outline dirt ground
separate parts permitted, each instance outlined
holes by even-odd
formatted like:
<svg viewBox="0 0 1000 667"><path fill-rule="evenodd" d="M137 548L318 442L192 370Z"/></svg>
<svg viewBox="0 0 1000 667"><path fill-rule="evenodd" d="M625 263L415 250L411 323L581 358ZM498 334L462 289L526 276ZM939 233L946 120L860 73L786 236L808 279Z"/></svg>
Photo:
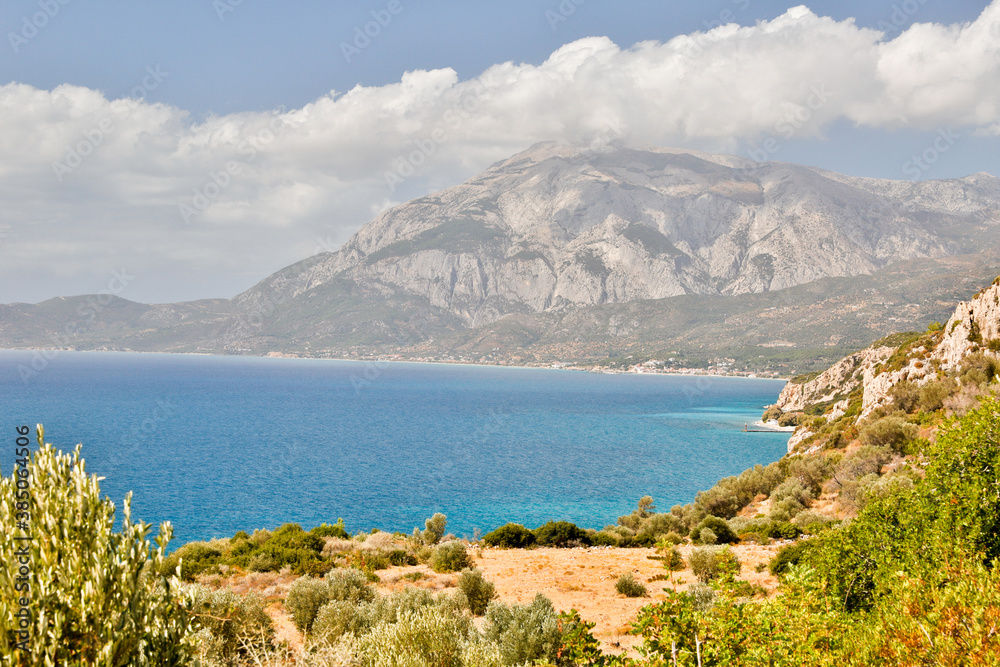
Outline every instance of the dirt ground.
<svg viewBox="0 0 1000 667"><path fill-rule="evenodd" d="M673 580L648 582L650 578L666 572L653 549L625 549L601 547L565 549L543 548L524 550L471 547L470 554L487 579L495 583L500 600L510 603L529 603L538 591L549 597L558 611L578 610L585 620L597 623L593 631L607 653L634 648L639 639L627 634L628 626L642 606L664 598L663 589L667 587L683 590L696 579L689 569L673 573ZM270 601L268 612L274 620L278 637L295 649L301 649L302 639L280 604L295 576L262 573L233 578L215 578L205 582L216 587L227 586L240 594L254 589ZM425 565L392 568L378 572L381 592L388 592L408 586L416 586L436 592L453 589L458 575L435 573ZM776 543L766 546L748 544L731 547L741 562L740 578L771 591L777 586L777 580L767 572L766 566L781 545ZM615 581L628 571L647 586L650 598L627 598L615 591ZM693 547L680 545L679 549L686 560Z"/></svg>

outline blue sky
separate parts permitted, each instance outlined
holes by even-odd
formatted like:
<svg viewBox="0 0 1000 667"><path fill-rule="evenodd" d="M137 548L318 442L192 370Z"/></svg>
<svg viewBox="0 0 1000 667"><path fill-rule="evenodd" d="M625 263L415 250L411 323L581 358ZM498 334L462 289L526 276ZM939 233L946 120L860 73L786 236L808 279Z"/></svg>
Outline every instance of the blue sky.
<svg viewBox="0 0 1000 667"><path fill-rule="evenodd" d="M335 248L384 207L470 177L492 162L544 139L582 141L609 122L625 141L760 155L765 141L778 137L771 159L805 163L854 175L890 178L953 178L984 170L1000 175L1000 139L996 77L1000 33L993 18L956 37L956 31L981 17L989 2L922 0L810 2L801 13L792 4L760 0L678 2L577 0L481 2L346 2L230 0L141 1L9 0L0 7L0 132L3 211L0 215L0 302L35 301L52 296L99 291L112 273L132 261L141 275L122 296L145 302L234 295L274 270L320 249ZM387 189L384 174L433 129L448 108L484 84L492 96L402 187ZM616 82L642 79L646 61L662 66L680 52L670 40L691 34L697 54L675 89L665 70L616 98ZM811 86L830 85L831 96L788 137L781 136L781 114L807 104ZM240 170L216 200L187 217L198 194L235 159ZM537 78L564 75L566 66L575 71L556 108ZM944 130L953 139L933 163L914 171L911 158L927 150ZM247 158L246 141L258 139L277 113L276 139ZM342 47L379 17L378 33L346 58ZM74 148L100 135L92 156L67 170ZM43 258L57 265L47 276L26 281L21 275ZM948 72L964 74L974 69L957 93ZM655 103L668 118L658 127ZM737 96L719 92L744 84ZM631 47L647 40L657 48Z"/></svg>

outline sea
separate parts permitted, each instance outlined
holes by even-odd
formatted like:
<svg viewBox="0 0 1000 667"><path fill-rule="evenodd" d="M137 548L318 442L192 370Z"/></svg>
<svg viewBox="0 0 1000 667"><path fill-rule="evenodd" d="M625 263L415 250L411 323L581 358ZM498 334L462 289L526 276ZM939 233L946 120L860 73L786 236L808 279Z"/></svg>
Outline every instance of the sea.
<svg viewBox="0 0 1000 667"><path fill-rule="evenodd" d="M743 432L778 396L784 381L752 378L593 373L567 370L443 364L130 353L1 351L0 392L5 437L0 437L0 473L11 475L17 426L45 424L45 440L67 452L80 442L87 471L102 478L101 489L118 507L131 491L133 518L155 525L168 520L174 526L174 545L294 522L306 528L343 519L351 532L374 529L410 532L437 511L448 516L448 532L469 537L511 521L534 527L550 520L564 520L597 530L633 510L640 496L651 495L660 511L694 500L696 493L753 465L770 463L784 455L789 434Z"/></svg>

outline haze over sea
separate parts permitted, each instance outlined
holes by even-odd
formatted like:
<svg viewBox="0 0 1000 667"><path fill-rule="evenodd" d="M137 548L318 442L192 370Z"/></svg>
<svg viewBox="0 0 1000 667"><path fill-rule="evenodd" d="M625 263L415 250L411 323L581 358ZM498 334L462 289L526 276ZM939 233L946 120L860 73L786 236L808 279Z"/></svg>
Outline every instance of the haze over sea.
<svg viewBox="0 0 1000 667"><path fill-rule="evenodd" d="M789 433L742 433L743 424L759 419L763 406L774 402L784 383L776 380L650 375L612 375L542 369L425 364L112 353L59 352L38 375L23 379L18 367L31 367L34 352L0 351L0 393L7 444L0 451L0 470L10 475L16 425L46 424L46 440L67 452L82 441L88 471L104 477L101 490L120 506L126 491L134 490L133 517L155 524L168 519L176 527L174 545L297 521L307 528L344 517L348 530L411 530L436 511L447 514L449 530L461 536L513 521L534 527L552 518L598 529L630 511L641 495L652 494L661 510L692 500L696 492L757 463L770 463L784 454Z"/></svg>

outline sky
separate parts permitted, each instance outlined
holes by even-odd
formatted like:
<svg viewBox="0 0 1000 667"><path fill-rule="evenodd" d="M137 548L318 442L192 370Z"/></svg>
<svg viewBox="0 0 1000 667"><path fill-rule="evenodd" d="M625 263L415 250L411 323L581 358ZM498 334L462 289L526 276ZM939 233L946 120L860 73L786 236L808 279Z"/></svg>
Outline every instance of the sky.
<svg viewBox="0 0 1000 667"><path fill-rule="evenodd" d="M0 12L0 303L37 302L56 296L109 292L138 302L164 302L233 296L288 264L322 251L335 250L367 221L394 204L461 182L538 141L556 140L584 145L610 136L624 144L670 146L807 164L854 175L899 179L955 178L983 171L1000 176L1000 2L953 0L828 0L802 5L760 0L653 1L565 0L321 2L317 0L160 0L5 0Z"/></svg>

